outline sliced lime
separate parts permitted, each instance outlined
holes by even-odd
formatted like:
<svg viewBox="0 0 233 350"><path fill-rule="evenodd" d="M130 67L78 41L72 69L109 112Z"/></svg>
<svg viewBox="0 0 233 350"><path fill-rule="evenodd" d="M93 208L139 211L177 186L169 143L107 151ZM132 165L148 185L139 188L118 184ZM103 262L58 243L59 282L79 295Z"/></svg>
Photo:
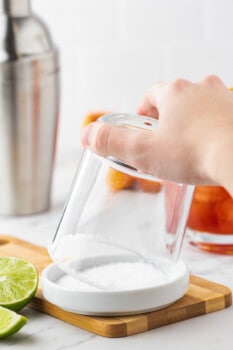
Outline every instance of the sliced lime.
<svg viewBox="0 0 233 350"><path fill-rule="evenodd" d="M21 329L27 322L27 319L23 316L19 315L13 311L7 309L2 307L0 307L0 339L5 338L15 333Z"/></svg>
<svg viewBox="0 0 233 350"><path fill-rule="evenodd" d="M39 280L37 271L33 264L28 261L19 258L11 257L0 256L0 305L12 310L17 311L21 309L28 304L35 294L38 286L38 280Z"/></svg>

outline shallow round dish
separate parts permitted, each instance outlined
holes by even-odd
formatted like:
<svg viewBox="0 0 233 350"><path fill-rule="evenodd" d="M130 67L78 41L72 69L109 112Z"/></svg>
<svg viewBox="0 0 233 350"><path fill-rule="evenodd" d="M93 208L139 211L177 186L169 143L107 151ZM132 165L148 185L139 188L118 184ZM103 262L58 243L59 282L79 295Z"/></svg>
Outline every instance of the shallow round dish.
<svg viewBox="0 0 233 350"><path fill-rule="evenodd" d="M45 299L63 309L76 313L87 315L109 316L138 314L157 310L163 308L181 298L187 290L189 282L189 274L186 266L181 260L173 265L174 275L165 283L156 286L145 288L126 290L102 290L89 286L87 291L85 284L66 274L58 265L54 263L48 266L42 273L42 288Z"/></svg>

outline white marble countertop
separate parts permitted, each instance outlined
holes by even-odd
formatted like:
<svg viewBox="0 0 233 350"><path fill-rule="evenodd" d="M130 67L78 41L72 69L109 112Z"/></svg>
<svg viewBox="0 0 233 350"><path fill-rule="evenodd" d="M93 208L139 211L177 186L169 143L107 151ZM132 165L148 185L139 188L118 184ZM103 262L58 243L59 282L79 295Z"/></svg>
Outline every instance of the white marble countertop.
<svg viewBox="0 0 233 350"><path fill-rule="evenodd" d="M43 350L47 348L53 350L78 349L82 350L99 349L103 350L108 349L153 349L157 348L165 350L171 349L190 350L198 348L214 350L225 349L232 347L233 314L233 310L231 306L225 310L217 312L152 330L147 332L124 338L108 339L88 332L26 307L22 313L28 317L29 323L17 334L0 342L0 349L28 349ZM24 217L0 217L0 232L27 240L40 245L46 245L55 232L62 210L79 158L79 153L74 153L57 161L54 177L51 209L47 213ZM188 264L191 273L225 285L233 289L233 256L223 256L202 252L185 242L181 254L183 260Z"/></svg>

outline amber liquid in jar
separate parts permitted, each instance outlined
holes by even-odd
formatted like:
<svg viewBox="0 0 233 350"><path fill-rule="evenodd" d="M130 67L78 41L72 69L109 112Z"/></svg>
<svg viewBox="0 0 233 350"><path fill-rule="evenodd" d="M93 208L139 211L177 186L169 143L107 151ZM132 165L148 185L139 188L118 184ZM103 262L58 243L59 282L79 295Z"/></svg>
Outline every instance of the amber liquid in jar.
<svg viewBox="0 0 233 350"><path fill-rule="evenodd" d="M194 191L194 195L190 210L187 226L193 233L194 231L193 238L195 235L197 239L190 238L190 243L195 245L204 250L224 254L233 254L233 199L224 188L217 186L197 186ZM198 239L198 235L202 235L201 239Z"/></svg>

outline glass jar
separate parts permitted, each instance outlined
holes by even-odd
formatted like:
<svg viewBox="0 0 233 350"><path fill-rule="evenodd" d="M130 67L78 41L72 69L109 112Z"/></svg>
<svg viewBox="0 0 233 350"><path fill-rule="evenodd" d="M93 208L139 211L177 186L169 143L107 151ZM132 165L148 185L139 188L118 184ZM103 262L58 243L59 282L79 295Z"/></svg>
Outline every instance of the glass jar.
<svg viewBox="0 0 233 350"><path fill-rule="evenodd" d="M207 251L224 254L233 254L233 199L223 187L217 186L197 186L195 189L187 224L188 228L187 233L188 238L193 245L195 245L201 249Z"/></svg>

